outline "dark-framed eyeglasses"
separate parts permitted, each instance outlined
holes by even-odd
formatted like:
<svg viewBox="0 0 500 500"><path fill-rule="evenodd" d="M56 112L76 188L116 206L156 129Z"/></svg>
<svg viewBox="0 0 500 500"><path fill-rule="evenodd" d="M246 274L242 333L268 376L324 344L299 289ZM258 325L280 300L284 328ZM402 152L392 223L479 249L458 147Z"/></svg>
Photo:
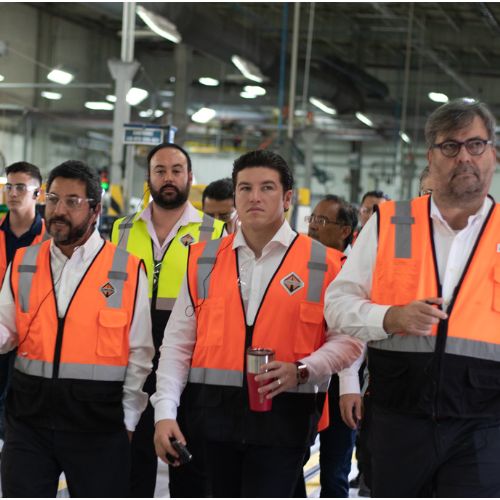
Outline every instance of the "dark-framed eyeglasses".
<svg viewBox="0 0 500 500"><path fill-rule="evenodd" d="M34 191L38 189L38 187L33 185L27 185L23 183L18 183L14 184L9 183L5 184L5 189L8 193L15 192L18 194L23 194L29 191Z"/></svg>
<svg viewBox="0 0 500 500"><path fill-rule="evenodd" d="M60 197L54 193L47 193L45 196L45 202L48 207L55 208L58 204L60 200L68 210L78 210L82 208L85 202L89 202L96 201L92 198L85 198L73 196Z"/></svg>
<svg viewBox="0 0 500 500"><path fill-rule="evenodd" d="M475 138L463 142L451 140L444 141L440 143L434 144L433 143L432 148L438 148L444 156L451 158L456 157L459 153L462 146L464 146L468 153L474 156L479 156L484 153L487 145L491 145L493 141L489 140L479 139Z"/></svg>
<svg viewBox="0 0 500 500"><path fill-rule="evenodd" d="M315 223L325 228L326 224L342 225L344 225L343 223L335 221L331 221L326 217L322 216L310 215L305 217L305 222L309 224L314 223Z"/></svg>

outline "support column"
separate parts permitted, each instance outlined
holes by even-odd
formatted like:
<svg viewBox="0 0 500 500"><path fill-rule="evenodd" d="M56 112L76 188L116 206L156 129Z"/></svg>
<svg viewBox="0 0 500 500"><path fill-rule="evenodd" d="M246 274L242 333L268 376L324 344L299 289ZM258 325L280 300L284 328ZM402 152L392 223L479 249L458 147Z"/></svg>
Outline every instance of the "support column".
<svg viewBox="0 0 500 500"><path fill-rule="evenodd" d="M361 195L361 189L360 185L361 181L362 153L362 142L351 142L351 153L349 158L350 174L351 183L350 188L350 203L358 203L360 199Z"/></svg>
<svg viewBox="0 0 500 500"><path fill-rule="evenodd" d="M187 127L189 123L189 118L187 115L187 102L190 79L189 69L191 60L191 49L183 43L176 45L174 54L175 60L175 93L173 103L173 125L177 126L176 141L177 144L182 145L186 139Z"/></svg>
<svg viewBox="0 0 500 500"><path fill-rule="evenodd" d="M311 186L313 166L313 162L314 146L320 134L320 132L316 130L311 127L307 127L303 132L302 135L305 145L305 168L304 187L311 190Z"/></svg>

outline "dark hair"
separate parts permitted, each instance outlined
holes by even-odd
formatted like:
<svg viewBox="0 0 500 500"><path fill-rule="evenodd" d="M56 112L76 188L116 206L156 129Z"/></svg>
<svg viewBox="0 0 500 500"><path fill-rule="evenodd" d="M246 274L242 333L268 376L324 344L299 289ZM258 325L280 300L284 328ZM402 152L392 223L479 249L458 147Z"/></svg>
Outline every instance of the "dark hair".
<svg viewBox="0 0 500 500"><path fill-rule="evenodd" d="M483 103L479 101L466 98L460 98L448 102L437 108L429 117L425 126L425 136L428 147L436 143L437 134L445 134L462 129L470 125L474 118L477 116L481 118L487 130L488 135L488 139L495 143L495 118L487 106Z"/></svg>
<svg viewBox="0 0 500 500"><path fill-rule="evenodd" d="M327 201L338 204L339 206L336 218L338 223L339 222L351 228L351 231L344 241L344 248L351 244L354 236L354 232L358 224L358 220L357 211L353 205L349 203L343 198L332 194L328 194L319 201Z"/></svg>
<svg viewBox="0 0 500 500"><path fill-rule="evenodd" d="M181 152L186 157L187 161L188 172L192 172L192 166L191 159L189 155L186 150L185 150L180 146L176 144L172 143L161 143L150 150L147 156L148 174L149 175L150 168L150 164L151 160L155 153L162 149L166 148L175 149Z"/></svg>
<svg viewBox="0 0 500 500"><path fill-rule="evenodd" d="M234 194L233 181L229 178L225 178L214 181L207 185L202 194L202 202L203 206L207 197L212 199L221 201L226 199L233 198Z"/></svg>
<svg viewBox="0 0 500 500"><path fill-rule="evenodd" d="M232 177L234 188L237 184L237 176L240 171L247 168L260 167L265 167L275 170L279 173L281 183L285 192L293 189L294 183L293 175L286 162L280 155L268 150L254 150L256 151L251 151L241 156L234 161L233 168Z"/></svg>
<svg viewBox="0 0 500 500"><path fill-rule="evenodd" d="M12 164L6 167L5 171L6 175L17 173L24 173L28 175L39 182L40 186L42 182L42 178L41 173L38 167L30 163L24 161L20 161Z"/></svg>
<svg viewBox="0 0 500 500"><path fill-rule="evenodd" d="M382 191L380 190L372 190L374 191L369 191L364 194L361 201L361 205L364 202L367 197L371 197L382 198L386 200L390 200L390 197Z"/></svg>
<svg viewBox="0 0 500 500"><path fill-rule="evenodd" d="M46 191L49 192L51 185L55 178L60 177L70 179L76 179L85 183L86 187L86 196L94 201L89 203L90 208L95 208L98 203L100 203L102 194L102 189L99 176L96 170L90 167L86 163L76 160L69 160L57 166L49 172Z"/></svg>

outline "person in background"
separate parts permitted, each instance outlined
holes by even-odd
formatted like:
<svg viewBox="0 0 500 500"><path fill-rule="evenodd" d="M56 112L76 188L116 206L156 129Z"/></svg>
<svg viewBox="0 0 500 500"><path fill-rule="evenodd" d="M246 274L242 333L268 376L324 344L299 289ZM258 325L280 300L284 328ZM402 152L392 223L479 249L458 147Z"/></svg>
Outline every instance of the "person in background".
<svg viewBox="0 0 500 500"><path fill-rule="evenodd" d="M288 497L293 494L312 435L316 432L330 375L349 365L362 352L361 342L347 343L348 338L326 332L322 304L323 291L340 269L342 254L292 230L284 217L292 200L293 177L285 161L278 155L266 150L248 152L234 162L233 174L236 207L241 224L237 232L219 241L199 243L191 248L186 278L166 329L157 376L157 392L151 399L155 408L155 443L158 457L165 461L167 452L173 456L173 463L179 466L178 456L169 439L175 438L186 445L184 433L186 426L194 427L205 444L209 458L209 477L214 497ZM249 410L244 360L247 346L268 347L276 352L275 360L265 365L255 380L263 385L258 389L263 398L272 399L272 409L264 413ZM181 394L184 405L189 407L190 420L180 427L176 419Z"/></svg>
<svg viewBox="0 0 500 500"><path fill-rule="evenodd" d="M347 426L342 419L339 403L339 397L344 394L354 400L351 404L360 406L361 402L359 386L359 380L356 373L352 381L349 372L343 370L338 375L334 374L331 379L328 394L330 425L320 432L320 482L321 486L320 497L325 498L349 498L349 483L348 478L351 467L351 460L355 441L356 431ZM347 255L350 250L354 232L358 223L357 212L355 208L340 197L333 195L327 195L317 204L312 213L306 220L309 224L308 235L326 246L337 249Z"/></svg>
<svg viewBox="0 0 500 500"><path fill-rule="evenodd" d="M115 221L111 236L111 242L144 260L149 281L149 292L155 353L153 365L155 371L159 360L159 349L163 339L165 328L178 295L182 280L186 272L187 262L190 245L196 242L222 237L225 223L214 219L198 210L188 201L193 175L190 155L181 147L172 143L163 143L150 150L147 159L147 181L152 200L144 210ZM132 475L131 496L136 497L154 497L158 463L153 443L154 429L154 416L152 407L149 402L142 415L132 441ZM198 468L196 461L180 469L170 469L169 480L170 493L172 497L197 497L206 495L204 488L205 482L198 472L202 469L201 464ZM147 379L144 389L149 395L155 393L156 379L154 370Z"/></svg>
<svg viewBox="0 0 500 500"><path fill-rule="evenodd" d="M495 117L484 103L464 98L450 101L436 109L427 120L425 134L428 147L427 157L433 184L432 197L417 197L407 202L387 202L381 205L377 214L368 221L342 270L326 292L325 314L329 327L367 342L372 406L372 430L370 440L372 459L372 491L375 497L500 497L500 426L499 339L500 311L499 292L500 207L488 194L496 166Z"/></svg>
<svg viewBox="0 0 500 500"><path fill-rule="evenodd" d="M204 213L216 219L223 221L226 225L227 233L233 233L237 228L237 216L234 204L234 192L233 183L230 178L226 178L214 181L207 185L202 194L202 209Z"/></svg>
<svg viewBox="0 0 500 500"><path fill-rule="evenodd" d="M130 439L148 399L142 388L152 364L153 350L146 275L140 260L101 238L96 228L96 221L101 209L101 188L98 174L81 161L67 161L51 170L47 183L45 218L52 239L39 244L19 249L7 271L0 293L0 349L6 351L18 345L11 386L6 401L6 436L1 463L2 492L5 497L56 497L60 473L64 472L71 497L129 497L130 461Z"/></svg>
<svg viewBox="0 0 500 500"><path fill-rule="evenodd" d="M368 220L374 212L374 207L377 206L386 201L390 199L384 192L379 190L365 192L363 196L359 210L359 224L360 228L364 227Z"/></svg>
<svg viewBox="0 0 500 500"><path fill-rule="evenodd" d="M419 196L428 195L432 193L432 180L430 176L430 171L429 166L426 166L423 170L420 175L419 182Z"/></svg>
<svg viewBox="0 0 500 500"><path fill-rule="evenodd" d="M42 177L38 167L30 163L22 161L11 164L5 170L7 181L4 187L8 213L0 218L0 285L3 281L6 270L13 258L17 249L41 242L45 234L45 225L43 220L36 210L36 206L42 181ZM4 440L5 420L5 400L11 376L16 353L15 349L7 353L0 355L0 439Z"/></svg>

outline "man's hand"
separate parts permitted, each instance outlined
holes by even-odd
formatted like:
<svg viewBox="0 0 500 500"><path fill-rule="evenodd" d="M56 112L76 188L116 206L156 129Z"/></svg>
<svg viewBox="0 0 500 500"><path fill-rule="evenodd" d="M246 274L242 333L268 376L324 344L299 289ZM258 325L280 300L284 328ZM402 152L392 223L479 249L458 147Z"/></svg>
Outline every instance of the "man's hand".
<svg viewBox="0 0 500 500"><path fill-rule="evenodd" d="M352 429L356 431L358 424L362 418L362 400L360 394L345 394L340 396L339 401L339 405L342 419L345 424Z"/></svg>
<svg viewBox="0 0 500 500"><path fill-rule="evenodd" d="M154 443L157 456L165 463L176 467L180 465L177 459L173 463L168 461L166 457L167 453L178 458L178 454L171 444L169 439L173 437L186 446L186 441L176 421L172 419L164 419L157 422L155 426Z"/></svg>
<svg viewBox="0 0 500 500"><path fill-rule="evenodd" d="M404 306L394 306L389 308L385 315L383 322L383 326L385 331L390 334L401 334L423 336L430 335L433 326L437 324L441 320L445 320L449 317L446 313L437 307L443 303L443 298L432 297L421 300L414 301Z"/></svg>
<svg viewBox="0 0 500 500"><path fill-rule="evenodd" d="M258 389L259 393L264 394L267 399L271 399L277 395L287 390L297 386L297 366L293 363L277 361L273 361L261 366L261 371L267 371L260 374L255 377L256 382L261 382L265 384Z"/></svg>
<svg viewBox="0 0 500 500"><path fill-rule="evenodd" d="M133 431L127 430L127 434L128 436L129 442L132 442L133 436Z"/></svg>

